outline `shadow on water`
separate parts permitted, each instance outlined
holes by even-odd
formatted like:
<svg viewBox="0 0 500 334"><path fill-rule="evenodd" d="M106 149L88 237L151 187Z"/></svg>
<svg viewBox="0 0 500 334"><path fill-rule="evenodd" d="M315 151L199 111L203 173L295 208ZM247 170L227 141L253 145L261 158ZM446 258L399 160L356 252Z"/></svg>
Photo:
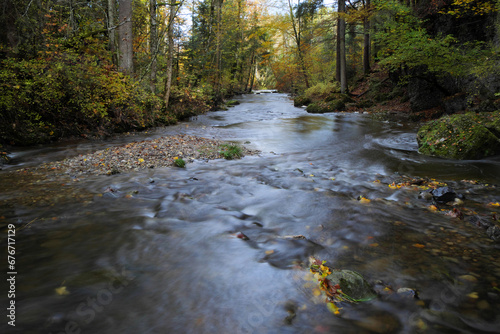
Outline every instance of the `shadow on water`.
<svg viewBox="0 0 500 334"><path fill-rule="evenodd" d="M418 333L495 332L500 323L497 311L500 306L498 248L481 230L465 221L428 210L429 202L417 198L418 192L410 189L392 189L387 186L401 175L442 178L461 186L473 208L479 209L483 203L499 201L500 191L495 187L464 186L460 181L464 178L499 184L499 158L476 162L443 160L418 155L414 141L415 129L403 124L377 122L361 114L308 115L302 108L294 108L284 94L260 94L240 97L241 104L229 110L199 116L188 123L142 135L146 137L181 132L242 142L262 151L261 155L233 161L194 162L184 169L168 168L108 176L96 176L63 185L57 180L6 179L7 173L0 174L2 184L15 182L1 194L2 224L16 223L16 264L18 273L16 285L16 327L8 330L13 333L55 333L66 332L99 333L338 333ZM333 267L359 271L370 283L385 287L375 301L344 305L339 316L331 314L325 306L324 297L318 296L317 282L308 280L307 259L310 254L325 260ZM401 288L418 289L420 299L403 298L394 292ZM369 204L358 201L359 195L370 200Z"/></svg>

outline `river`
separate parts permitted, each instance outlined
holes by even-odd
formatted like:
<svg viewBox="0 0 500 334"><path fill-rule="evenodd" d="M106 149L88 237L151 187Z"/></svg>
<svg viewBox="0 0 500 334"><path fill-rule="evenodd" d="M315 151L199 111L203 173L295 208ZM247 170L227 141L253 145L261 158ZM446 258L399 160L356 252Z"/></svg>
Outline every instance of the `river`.
<svg viewBox="0 0 500 334"><path fill-rule="evenodd" d="M454 161L423 156L417 153L415 125L378 121L360 113L307 114L303 108L296 108L285 94L254 94L239 97L241 104L226 111L210 112L174 126L100 142L73 142L13 151L13 163L0 173L0 184L11 183L11 171L130 141L182 133L237 142L262 152L259 156L249 156L239 160L196 161L183 168L165 168L108 176L90 176L73 183L22 183L0 195L0 222L3 228L2 249L7 249L7 226L15 224L15 297L7 299L7 289L1 293L3 311L15 299L15 328L2 321L3 333L435 333L493 333L500 329L500 277L499 246L487 237L485 231L467 222L429 209L430 203L418 197L418 191L409 187L392 189L388 185L406 175L412 178L433 178L451 185L466 196L464 212L488 213L496 209L486 204L500 201L500 161L498 157L475 161ZM331 314L318 292L316 283L308 278L307 259L312 254L332 267L357 271L380 290L380 298L367 302L341 305L340 315ZM395 293L401 287L418 291L418 300ZM285 237L301 235L307 239ZM360 196L371 201L359 201Z"/></svg>

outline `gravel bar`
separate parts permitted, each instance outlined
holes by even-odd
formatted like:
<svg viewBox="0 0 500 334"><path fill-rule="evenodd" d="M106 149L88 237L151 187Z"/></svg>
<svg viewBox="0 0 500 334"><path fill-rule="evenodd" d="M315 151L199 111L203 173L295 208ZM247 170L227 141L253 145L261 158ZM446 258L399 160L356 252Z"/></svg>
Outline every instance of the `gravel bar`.
<svg viewBox="0 0 500 334"><path fill-rule="evenodd" d="M82 155L56 162L47 163L40 166L36 169L47 169L76 176L79 175L109 175L139 170L149 168L157 168L175 166L173 162L177 159L182 159L187 163L192 162L196 159L205 160L210 160L224 158L219 152L223 149L223 145L232 144L224 141L186 135L176 135L163 137L152 140L146 140L100 150L90 154ZM241 147L243 155L255 155L261 152Z"/></svg>

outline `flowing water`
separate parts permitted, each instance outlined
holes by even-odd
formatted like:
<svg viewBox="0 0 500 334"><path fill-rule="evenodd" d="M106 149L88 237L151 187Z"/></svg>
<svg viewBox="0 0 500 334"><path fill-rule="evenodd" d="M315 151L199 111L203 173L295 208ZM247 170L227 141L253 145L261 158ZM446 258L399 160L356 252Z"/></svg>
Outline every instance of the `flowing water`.
<svg viewBox="0 0 500 334"><path fill-rule="evenodd" d="M16 327L2 323L9 333L458 333L499 332L500 278L499 246L487 237L485 231L463 220L428 210L430 203L418 198L418 190L407 188L391 189L388 185L404 175L443 180L465 194L468 212L488 213L496 209L485 204L500 201L500 158L477 161L452 161L418 155L413 125L376 121L366 115L339 113L312 115L294 106L284 94L258 94L239 97L241 104L226 111L211 112L175 126L103 142L75 142L13 152L14 163L0 174L1 185L13 182L9 171L129 141L183 133L238 142L263 153L238 160L197 161L184 168L163 168L110 176L93 176L64 184L46 181L22 183L1 193L2 249L7 249L7 224L15 224ZM307 260L310 254L327 261L331 267L358 271L379 290L380 297L368 302L341 305L340 315L331 314L308 273ZM417 289L419 299L408 298L395 293L400 288ZM6 287L2 294L2 307L8 304ZM372 201L358 201L359 195ZM306 239L285 237L303 235Z"/></svg>

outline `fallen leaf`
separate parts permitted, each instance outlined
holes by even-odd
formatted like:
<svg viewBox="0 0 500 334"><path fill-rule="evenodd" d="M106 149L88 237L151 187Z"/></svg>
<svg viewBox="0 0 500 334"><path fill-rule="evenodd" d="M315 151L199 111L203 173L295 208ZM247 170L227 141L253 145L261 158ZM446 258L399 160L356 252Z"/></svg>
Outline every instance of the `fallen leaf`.
<svg viewBox="0 0 500 334"><path fill-rule="evenodd" d="M417 243L416 243L412 245L414 246L412 247L421 248L425 248L425 245Z"/></svg>
<svg viewBox="0 0 500 334"><path fill-rule="evenodd" d="M328 304L327 302L327 307L329 311L336 315L340 314L340 309L342 309L338 307L335 303L329 302Z"/></svg>
<svg viewBox="0 0 500 334"><path fill-rule="evenodd" d="M477 292L473 292L471 293L470 293L466 296L473 299L475 299L479 298L479 297Z"/></svg>
<svg viewBox="0 0 500 334"><path fill-rule="evenodd" d="M372 202L371 201L371 200L366 198L362 196L361 197L360 195L359 202L364 204Z"/></svg>
<svg viewBox="0 0 500 334"><path fill-rule="evenodd" d="M434 211L433 212L438 210L438 209L435 205L431 205L428 207L430 211Z"/></svg>
<svg viewBox="0 0 500 334"><path fill-rule="evenodd" d="M56 294L61 296L65 295L68 295L69 293L69 291L68 291L66 286L62 286L60 287L55 289Z"/></svg>

